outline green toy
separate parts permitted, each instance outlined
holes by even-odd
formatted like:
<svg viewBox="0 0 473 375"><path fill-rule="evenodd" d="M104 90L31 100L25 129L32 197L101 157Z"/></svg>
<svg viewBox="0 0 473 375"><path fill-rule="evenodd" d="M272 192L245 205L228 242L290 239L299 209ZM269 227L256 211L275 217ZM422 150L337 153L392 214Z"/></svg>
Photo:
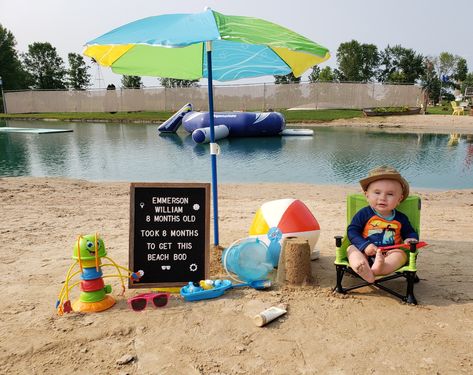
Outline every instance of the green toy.
<svg viewBox="0 0 473 375"><path fill-rule="evenodd" d="M72 311L81 312L98 312L103 311L111 307L115 304L115 299L109 295L112 289L110 285L105 285L103 279L109 277L116 277L120 279L122 287L122 296L125 291L124 279L130 278L137 282L144 275L143 271L133 272L124 267L120 266L110 258L106 256L107 254L104 242L96 233L83 236L79 235L73 249L73 255L72 257L75 261L68 270L64 284L60 292L56 304L56 308L59 316ZM73 288L80 284L81 291L79 299L71 304L69 297L69 293ZM103 276L102 267L113 266L117 270L117 274ZM71 285L70 284L71 279L80 274L80 280ZM102 259L107 259L110 263L102 264ZM80 270L74 270L78 264Z"/></svg>

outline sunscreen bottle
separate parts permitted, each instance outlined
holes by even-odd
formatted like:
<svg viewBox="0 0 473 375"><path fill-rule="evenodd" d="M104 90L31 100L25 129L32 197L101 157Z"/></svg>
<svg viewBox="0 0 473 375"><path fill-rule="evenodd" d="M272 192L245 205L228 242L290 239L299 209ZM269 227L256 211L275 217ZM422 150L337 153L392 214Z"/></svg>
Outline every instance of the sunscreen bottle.
<svg viewBox="0 0 473 375"><path fill-rule="evenodd" d="M254 322L257 326L261 327L272 321L277 318L283 315L287 312L287 307L283 304L279 304L281 305L271 307L254 316L253 318Z"/></svg>

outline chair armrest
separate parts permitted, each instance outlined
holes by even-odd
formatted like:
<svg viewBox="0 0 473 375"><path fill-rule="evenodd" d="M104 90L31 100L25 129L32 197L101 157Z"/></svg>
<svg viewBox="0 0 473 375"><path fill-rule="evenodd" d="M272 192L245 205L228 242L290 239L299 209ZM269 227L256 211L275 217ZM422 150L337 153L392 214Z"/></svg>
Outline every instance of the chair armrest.
<svg viewBox="0 0 473 375"><path fill-rule="evenodd" d="M410 245L410 249L406 251L408 258L406 265L404 266L395 272L402 272L406 271L415 272L417 271L416 265L416 261L419 250L416 247L416 246L418 242L412 242Z"/></svg>
<svg viewBox="0 0 473 375"><path fill-rule="evenodd" d="M349 242L347 237L339 236L335 236L336 246L336 253L335 262L333 262L337 265L348 265L347 251L348 245L349 247Z"/></svg>

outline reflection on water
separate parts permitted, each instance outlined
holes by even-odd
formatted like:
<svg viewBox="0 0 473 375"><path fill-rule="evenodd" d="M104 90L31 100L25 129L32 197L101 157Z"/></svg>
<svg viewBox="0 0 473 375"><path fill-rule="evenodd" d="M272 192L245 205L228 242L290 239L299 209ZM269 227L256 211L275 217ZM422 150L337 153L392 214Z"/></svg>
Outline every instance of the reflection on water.
<svg viewBox="0 0 473 375"><path fill-rule="evenodd" d="M335 184L354 184L373 167L382 164L389 164L398 168L415 187L447 189L473 187L473 137L459 134L425 134L389 133L379 130L344 128L316 128L314 137L277 137L224 139L219 141L221 154L218 158L218 182L289 182ZM209 146L195 144L189 134L180 131L176 134L157 134L157 125L48 123L11 121L0 126L66 128L73 129L73 133L35 134L0 133L0 176L59 176L95 180L146 181L176 182L181 181L210 181L210 165Z"/></svg>

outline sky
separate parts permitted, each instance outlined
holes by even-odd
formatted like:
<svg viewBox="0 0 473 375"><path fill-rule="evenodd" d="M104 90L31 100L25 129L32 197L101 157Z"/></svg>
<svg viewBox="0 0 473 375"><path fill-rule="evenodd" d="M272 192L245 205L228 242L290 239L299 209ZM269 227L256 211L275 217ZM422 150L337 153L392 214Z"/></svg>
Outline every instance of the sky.
<svg viewBox="0 0 473 375"><path fill-rule="evenodd" d="M457 0L450 7L445 0L323 0L213 0L134 0L130 1L110 0L83 0L79 1L53 0L0 0L0 24L14 34L19 52L27 52L28 45L37 42L50 42L67 64L67 53L82 53L86 42L122 25L144 17L170 13L191 13L203 11L206 6L226 15L242 15L260 18L279 24L299 33L328 48L333 56L320 66L336 67L336 50L340 44L354 39L361 43L374 44L381 50L390 45L400 45L427 56L437 56L443 51L466 58L470 72L473 72L473 49L472 34L473 0ZM110 83L120 86L121 75L115 74L103 66L99 71L91 66L90 72L94 87L105 87ZM156 78L143 78L145 86L155 86L159 84ZM257 82L273 82L272 77L262 77ZM253 81L239 80L234 83L249 83ZM90 63L90 59L85 56L85 62Z"/></svg>

